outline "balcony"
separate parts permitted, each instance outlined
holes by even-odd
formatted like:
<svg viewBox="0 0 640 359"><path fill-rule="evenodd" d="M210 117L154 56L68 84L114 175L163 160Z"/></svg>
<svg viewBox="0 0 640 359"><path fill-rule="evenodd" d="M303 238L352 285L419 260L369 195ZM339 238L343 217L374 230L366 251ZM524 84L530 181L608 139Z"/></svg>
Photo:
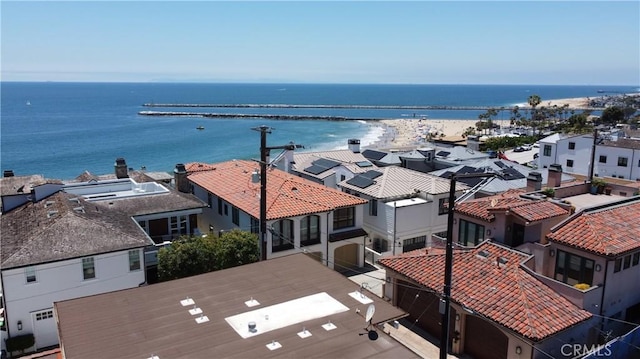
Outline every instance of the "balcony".
<svg viewBox="0 0 640 359"><path fill-rule="evenodd" d="M556 292L564 297L572 303L577 306L592 313L599 313L600 300L602 297L602 286L595 285L583 290L579 289L575 287L553 279L534 272L529 269L524 267L528 272Z"/></svg>

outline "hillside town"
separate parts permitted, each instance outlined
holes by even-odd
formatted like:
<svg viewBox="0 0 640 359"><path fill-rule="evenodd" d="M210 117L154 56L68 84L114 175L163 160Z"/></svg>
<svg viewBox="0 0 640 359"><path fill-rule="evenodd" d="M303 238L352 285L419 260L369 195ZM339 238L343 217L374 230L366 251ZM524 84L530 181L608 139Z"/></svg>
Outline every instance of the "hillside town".
<svg viewBox="0 0 640 359"><path fill-rule="evenodd" d="M3 358L177 358L248 357L451 358L638 358L640 353L640 145L636 103L625 98L589 100L603 109L597 117L590 111L568 114L532 96L526 114L514 112L508 126L494 126L491 110L465 136L426 136L365 149L355 137L342 150L306 151L293 144L271 147L256 143L262 158L215 163L177 162L172 173L130 169L125 158L115 158L113 173L99 174L79 171L77 178L65 180L5 170L1 179L0 330ZM402 120L417 126L421 119ZM260 128L265 139L269 128Z"/></svg>

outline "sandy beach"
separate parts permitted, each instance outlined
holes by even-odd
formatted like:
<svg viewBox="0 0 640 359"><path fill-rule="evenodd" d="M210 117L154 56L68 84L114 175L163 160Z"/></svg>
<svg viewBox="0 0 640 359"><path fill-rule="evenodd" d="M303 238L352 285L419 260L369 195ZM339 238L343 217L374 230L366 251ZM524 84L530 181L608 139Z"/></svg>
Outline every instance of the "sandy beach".
<svg viewBox="0 0 640 359"><path fill-rule="evenodd" d="M410 119L402 118L377 121L378 126L383 126L383 134L372 144L367 147L382 149L407 148L416 148L426 144L428 135L431 133L434 137L439 138L443 135L450 138L461 136L467 128L474 127L478 120L460 119L420 119L414 118ZM569 109L574 108L584 108L589 106L590 100L601 98L603 96L596 96L591 98L587 97L575 98L555 99L547 100L543 99L539 107L543 106L548 107L556 106L561 107L567 105ZM530 107L527 103L517 104L521 108L528 108ZM640 94L635 93L627 95L636 96Z"/></svg>
<svg viewBox="0 0 640 359"><path fill-rule="evenodd" d="M385 130L382 136L370 147L376 147L382 149L412 147L417 147L427 143L427 138L428 134L439 138L443 134L448 137L451 136L461 136L468 127L474 127L477 120L455 119L393 119L389 120L382 120L378 122Z"/></svg>

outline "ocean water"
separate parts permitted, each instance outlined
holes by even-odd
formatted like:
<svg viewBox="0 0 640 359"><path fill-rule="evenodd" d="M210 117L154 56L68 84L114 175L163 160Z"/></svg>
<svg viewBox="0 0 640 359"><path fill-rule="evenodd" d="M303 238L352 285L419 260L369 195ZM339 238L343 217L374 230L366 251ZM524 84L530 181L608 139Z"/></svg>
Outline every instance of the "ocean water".
<svg viewBox="0 0 640 359"><path fill-rule="evenodd" d="M374 109L226 108L145 108L144 103L359 105L420 106L434 105L449 106L506 106L525 102L530 95L537 94L544 99L602 96L596 91L637 92L638 87L622 86L449 85L339 85L317 84L224 84L168 83L23 83L1 82L0 87L1 106L0 137L0 167L2 171L10 169L17 175L41 174L48 178L72 179L86 170L96 174L112 173L116 157L124 157L129 167L138 169L143 166L150 171L172 171L175 164L199 161L212 163L236 159L259 158L260 133L251 129L265 124L273 128L267 139L267 146L280 146L292 141L305 146L305 151L317 151L347 147L347 138L360 138L363 146L373 143L383 132L375 123L351 120L345 121L167 117L140 116L137 112L147 110L205 112L237 114L273 114L327 116L342 116L350 118L389 119L427 116L440 119L476 119L482 111Z"/></svg>

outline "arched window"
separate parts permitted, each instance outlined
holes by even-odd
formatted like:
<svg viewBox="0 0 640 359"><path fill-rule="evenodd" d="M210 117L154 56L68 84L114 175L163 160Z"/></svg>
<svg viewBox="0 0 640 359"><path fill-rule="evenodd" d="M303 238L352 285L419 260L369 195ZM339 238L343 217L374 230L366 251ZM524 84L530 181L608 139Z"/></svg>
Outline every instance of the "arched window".
<svg viewBox="0 0 640 359"><path fill-rule="evenodd" d="M272 252L275 252L292 249L294 248L294 240L293 221L289 219L283 219L273 224L272 239Z"/></svg>
<svg viewBox="0 0 640 359"><path fill-rule="evenodd" d="M300 238L302 246L306 246L320 243L320 217L316 215L309 215L301 220L300 225Z"/></svg>

